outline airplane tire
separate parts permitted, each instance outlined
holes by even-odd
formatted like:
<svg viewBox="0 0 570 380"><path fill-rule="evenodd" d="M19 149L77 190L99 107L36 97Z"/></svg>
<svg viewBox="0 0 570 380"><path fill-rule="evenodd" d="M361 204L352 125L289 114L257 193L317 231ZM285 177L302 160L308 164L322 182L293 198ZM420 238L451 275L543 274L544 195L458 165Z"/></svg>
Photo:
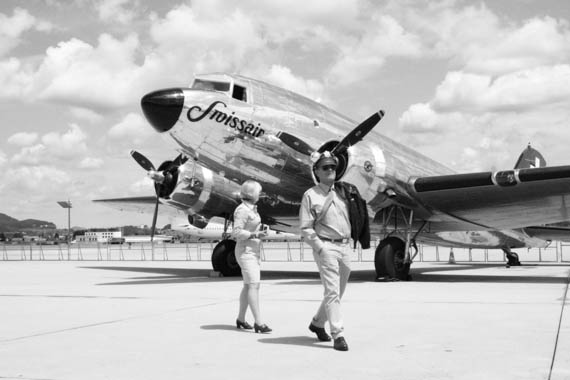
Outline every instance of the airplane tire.
<svg viewBox="0 0 570 380"><path fill-rule="evenodd" d="M518 254L515 252L511 252L509 256L508 254L508 265L513 266L519 266L521 265Z"/></svg>
<svg viewBox="0 0 570 380"><path fill-rule="evenodd" d="M381 241L375 252L375 264L376 274L378 278L386 278L389 280L400 280L407 281L409 278L410 263L404 264L405 252L405 244L401 239L394 237L390 237Z"/></svg>
<svg viewBox="0 0 570 380"><path fill-rule="evenodd" d="M228 239L229 240L223 240L216 245L212 253L211 262L212 260L212 266L214 270L220 272L224 277L241 276L241 269L235 258L235 248L236 242Z"/></svg>

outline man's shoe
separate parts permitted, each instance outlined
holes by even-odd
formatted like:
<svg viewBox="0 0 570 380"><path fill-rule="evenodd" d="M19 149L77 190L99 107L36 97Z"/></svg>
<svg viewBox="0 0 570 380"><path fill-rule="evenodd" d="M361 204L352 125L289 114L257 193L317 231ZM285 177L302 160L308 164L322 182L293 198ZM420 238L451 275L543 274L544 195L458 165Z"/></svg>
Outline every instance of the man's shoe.
<svg viewBox="0 0 570 380"><path fill-rule="evenodd" d="M334 349L340 351L348 351L348 346L344 338L345 337L339 337L335 339L334 340Z"/></svg>
<svg viewBox="0 0 570 380"><path fill-rule="evenodd" d="M317 338L321 341L329 341L331 340L331 336L329 336L324 328L315 326L312 322L309 326L309 330L317 335Z"/></svg>

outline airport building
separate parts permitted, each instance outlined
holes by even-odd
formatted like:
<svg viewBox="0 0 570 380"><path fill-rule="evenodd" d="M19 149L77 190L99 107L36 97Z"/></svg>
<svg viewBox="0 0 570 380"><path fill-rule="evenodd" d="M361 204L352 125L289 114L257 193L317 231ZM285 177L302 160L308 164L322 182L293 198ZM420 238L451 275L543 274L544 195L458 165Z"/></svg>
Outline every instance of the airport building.
<svg viewBox="0 0 570 380"><path fill-rule="evenodd" d="M88 230L77 233L75 237L76 242L101 243L106 243L122 239L122 231L119 229L91 229L93 230Z"/></svg>

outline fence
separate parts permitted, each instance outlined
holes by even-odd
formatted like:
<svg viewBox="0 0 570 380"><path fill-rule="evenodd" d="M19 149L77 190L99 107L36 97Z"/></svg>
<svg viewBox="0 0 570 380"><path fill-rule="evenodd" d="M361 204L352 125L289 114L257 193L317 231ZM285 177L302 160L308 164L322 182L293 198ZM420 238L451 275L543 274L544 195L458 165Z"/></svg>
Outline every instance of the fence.
<svg viewBox="0 0 570 380"><path fill-rule="evenodd" d="M2 261L14 260L91 261L144 261L149 260L210 261L212 252L216 243L208 242L202 242L181 244L157 242L153 244L147 243L115 244L89 243L65 245L13 245L5 244L0 246L2 253ZM303 242L273 242L268 241L262 243L262 261L313 261L311 248ZM519 256L521 262L562 263L570 262L570 243L554 242L547 248L519 249L515 251ZM505 261L504 253L500 250L453 248L455 262L481 262L500 263ZM451 250L448 248L419 245L417 254L413 261L420 262L448 262ZM371 249L362 250L359 246L355 251L354 261L373 262L377 242L373 242Z"/></svg>

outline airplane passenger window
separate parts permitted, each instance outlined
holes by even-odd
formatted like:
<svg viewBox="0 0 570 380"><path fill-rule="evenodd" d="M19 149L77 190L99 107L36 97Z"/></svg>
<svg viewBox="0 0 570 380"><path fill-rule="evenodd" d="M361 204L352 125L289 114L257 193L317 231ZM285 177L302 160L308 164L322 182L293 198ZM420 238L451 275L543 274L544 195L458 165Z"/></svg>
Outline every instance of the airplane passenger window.
<svg viewBox="0 0 570 380"><path fill-rule="evenodd" d="M247 96L246 89L243 87L238 85L234 85L234 87L232 97L239 100L246 102L247 100Z"/></svg>
<svg viewBox="0 0 570 380"><path fill-rule="evenodd" d="M193 84L192 87L193 89L206 90L211 90L225 92L229 91L230 87L230 83L228 82L219 82L196 79Z"/></svg>

